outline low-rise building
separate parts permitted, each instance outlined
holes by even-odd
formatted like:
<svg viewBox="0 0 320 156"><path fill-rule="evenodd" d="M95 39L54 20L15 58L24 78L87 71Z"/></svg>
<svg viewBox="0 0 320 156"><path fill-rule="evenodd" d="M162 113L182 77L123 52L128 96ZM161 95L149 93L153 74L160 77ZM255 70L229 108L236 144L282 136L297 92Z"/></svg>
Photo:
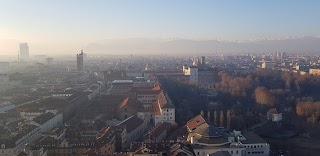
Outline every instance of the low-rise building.
<svg viewBox="0 0 320 156"><path fill-rule="evenodd" d="M156 102L158 97L158 94L162 91L158 90L155 86L153 89L149 90L145 90L137 91L136 94L137 100L144 104L144 107L151 107L153 102Z"/></svg>
<svg viewBox="0 0 320 156"><path fill-rule="evenodd" d="M135 156L160 156L165 155L178 156L182 155L183 156L195 156L195 155L192 148L189 144L184 144L186 143L168 141L168 142L163 141L163 142L154 143L154 142L151 143L137 142L133 144L132 145L129 149L129 152L126 154L131 154Z"/></svg>
<svg viewBox="0 0 320 156"><path fill-rule="evenodd" d="M187 66L183 66L183 71L184 75L188 75L189 77L190 82L193 83L197 84L198 82L198 75L199 77L198 72L199 72L198 67L194 66L189 66L191 67Z"/></svg>
<svg viewBox="0 0 320 156"><path fill-rule="evenodd" d="M175 108L174 106L168 98L168 96L163 92L161 92L158 96L158 97L157 101L153 103L153 107L155 111L155 120L154 124L156 125L160 122L167 122L173 124L175 124Z"/></svg>
<svg viewBox="0 0 320 156"><path fill-rule="evenodd" d="M42 114L46 112L43 110L34 109L32 110L28 110L20 112L21 117L28 120L32 120L36 117L41 115Z"/></svg>
<svg viewBox="0 0 320 156"><path fill-rule="evenodd" d="M3 156L10 156L15 155L24 149L26 145L31 143L37 139L41 136L41 131L40 127L26 124L26 125L21 126L20 130L16 132L15 133L13 136L9 136L5 139L1 139L0 146L0 155Z"/></svg>
<svg viewBox="0 0 320 156"><path fill-rule="evenodd" d="M120 123L116 126L122 126L126 127L127 137L127 142L126 146L130 145L132 142L142 137L146 131L147 129L147 122L135 116L131 116Z"/></svg>
<svg viewBox="0 0 320 156"><path fill-rule="evenodd" d="M137 112L140 105L142 108L142 104L133 97L131 96L126 98L120 103L120 104L118 108L118 117L122 120L124 120L131 116L137 115Z"/></svg>
<svg viewBox="0 0 320 156"><path fill-rule="evenodd" d="M171 129L172 125L169 123L163 122L161 122L157 124L153 129L143 136L143 139L145 143L156 142L160 142L164 140L167 136L168 134Z"/></svg>
<svg viewBox="0 0 320 156"><path fill-rule="evenodd" d="M31 124L38 126L41 128L41 132L47 132L53 128L58 127L60 127L63 123L63 117L62 113L54 114L50 112L49 113L41 114L41 115L36 117L32 120Z"/></svg>
<svg viewBox="0 0 320 156"><path fill-rule="evenodd" d="M36 150L40 148L44 148L48 151L48 155L64 156L67 155L81 155L85 153L89 150L91 149L95 149L97 155L107 155L115 152L116 138L116 130L109 127L108 127L106 128L101 129L97 135L93 137L88 137L70 138L62 140L56 139L52 137L48 136L44 136L32 144L32 145L33 150Z"/></svg>
<svg viewBox="0 0 320 156"><path fill-rule="evenodd" d="M127 93L132 89L133 85L133 81L131 80L115 80L111 82L111 87L108 92L109 92L110 95L123 95Z"/></svg>
<svg viewBox="0 0 320 156"><path fill-rule="evenodd" d="M309 69L309 74L314 75L320 75L320 69Z"/></svg>
<svg viewBox="0 0 320 156"><path fill-rule="evenodd" d="M191 145L193 149L196 156L204 156L221 151L226 151L232 156L256 155L267 156L269 155L270 145L257 135L252 132L248 131L242 133L239 131L227 132L222 129L212 126L200 115L199 115L194 118L188 121L186 125L187 126L188 134L187 140Z"/></svg>
<svg viewBox="0 0 320 156"><path fill-rule="evenodd" d="M261 68L266 69L273 69L275 65L275 62L269 62L263 61L265 62L262 62Z"/></svg>
<svg viewBox="0 0 320 156"><path fill-rule="evenodd" d="M278 122L282 120L283 118L282 117L282 113L274 113L268 112L267 115L267 119L273 121L274 122Z"/></svg>

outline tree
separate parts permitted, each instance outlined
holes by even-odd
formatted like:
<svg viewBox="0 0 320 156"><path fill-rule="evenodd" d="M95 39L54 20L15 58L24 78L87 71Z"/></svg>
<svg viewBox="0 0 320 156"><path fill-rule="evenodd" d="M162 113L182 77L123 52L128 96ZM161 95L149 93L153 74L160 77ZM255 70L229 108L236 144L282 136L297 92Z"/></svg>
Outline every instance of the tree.
<svg viewBox="0 0 320 156"><path fill-rule="evenodd" d="M301 102L297 104L296 109L296 113L300 116L306 119L307 122L315 124L318 120L320 117L320 102L315 102L307 101L305 102Z"/></svg>
<svg viewBox="0 0 320 156"><path fill-rule="evenodd" d="M285 83L285 89L291 90L289 89L291 89L290 80L288 78Z"/></svg>
<svg viewBox="0 0 320 156"><path fill-rule="evenodd" d="M276 108L272 108L270 109L269 109L268 113L270 113L277 114L277 109Z"/></svg>
<svg viewBox="0 0 320 156"><path fill-rule="evenodd" d="M215 109L214 114L214 126L218 126L217 119L218 121L217 116L217 111Z"/></svg>
<svg viewBox="0 0 320 156"><path fill-rule="evenodd" d="M224 115L222 110L221 109L220 116L220 127L224 127Z"/></svg>
<svg viewBox="0 0 320 156"><path fill-rule="evenodd" d="M204 116L204 112L205 111L201 110L200 114L203 118Z"/></svg>
<svg viewBox="0 0 320 156"><path fill-rule="evenodd" d="M255 98L257 103L260 104L269 106L273 106L275 103L275 96L271 94L271 92L267 89L264 87L257 87L255 90Z"/></svg>
<svg viewBox="0 0 320 156"><path fill-rule="evenodd" d="M227 112L227 128L230 129L231 121L231 112L229 109Z"/></svg>

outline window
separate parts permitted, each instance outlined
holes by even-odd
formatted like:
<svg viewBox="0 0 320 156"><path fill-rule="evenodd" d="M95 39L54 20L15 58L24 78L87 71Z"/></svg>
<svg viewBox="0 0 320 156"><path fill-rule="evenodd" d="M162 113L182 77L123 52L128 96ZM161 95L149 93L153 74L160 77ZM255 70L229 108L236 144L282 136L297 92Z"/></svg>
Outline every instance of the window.
<svg viewBox="0 0 320 156"><path fill-rule="evenodd" d="M233 154L233 150L231 150L231 154Z"/></svg>
<svg viewBox="0 0 320 156"><path fill-rule="evenodd" d="M238 154L238 150L236 150L236 154Z"/></svg>

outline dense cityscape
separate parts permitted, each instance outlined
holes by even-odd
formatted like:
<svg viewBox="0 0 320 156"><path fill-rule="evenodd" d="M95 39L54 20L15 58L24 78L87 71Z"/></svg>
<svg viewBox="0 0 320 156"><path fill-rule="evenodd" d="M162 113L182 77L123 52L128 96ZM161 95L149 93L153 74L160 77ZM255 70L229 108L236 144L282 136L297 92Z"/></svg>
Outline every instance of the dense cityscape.
<svg viewBox="0 0 320 156"><path fill-rule="evenodd" d="M267 0L261 1L233 0L48 0L0 0L0 156L320 156L320 0Z"/></svg>
<svg viewBox="0 0 320 156"><path fill-rule="evenodd" d="M320 71L319 55L311 54L297 54L282 52L259 54L211 54L200 56L181 56L105 55L92 55L88 52L81 50L74 56L63 56L29 55L29 43L21 43L18 56L4 57L0 65L0 103L0 132L0 155L7 156L15 155L42 156L48 155L57 156L76 155L87 156L104 155L125 156L152 155L228 156L260 155L262 156L315 154L319 149L319 100L320 83L318 75Z"/></svg>

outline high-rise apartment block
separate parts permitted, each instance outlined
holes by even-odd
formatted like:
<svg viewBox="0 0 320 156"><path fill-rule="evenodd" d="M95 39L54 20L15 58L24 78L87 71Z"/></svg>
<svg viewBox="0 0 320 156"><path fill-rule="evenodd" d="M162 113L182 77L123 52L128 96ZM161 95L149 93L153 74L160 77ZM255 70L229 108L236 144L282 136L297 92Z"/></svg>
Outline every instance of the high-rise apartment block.
<svg viewBox="0 0 320 156"><path fill-rule="evenodd" d="M83 55L84 57L83 53L84 54L82 49L80 54L77 54L77 69L78 71L82 71L83 69Z"/></svg>
<svg viewBox="0 0 320 156"><path fill-rule="evenodd" d="M20 43L20 59L28 59L29 57L29 48L28 43Z"/></svg>

